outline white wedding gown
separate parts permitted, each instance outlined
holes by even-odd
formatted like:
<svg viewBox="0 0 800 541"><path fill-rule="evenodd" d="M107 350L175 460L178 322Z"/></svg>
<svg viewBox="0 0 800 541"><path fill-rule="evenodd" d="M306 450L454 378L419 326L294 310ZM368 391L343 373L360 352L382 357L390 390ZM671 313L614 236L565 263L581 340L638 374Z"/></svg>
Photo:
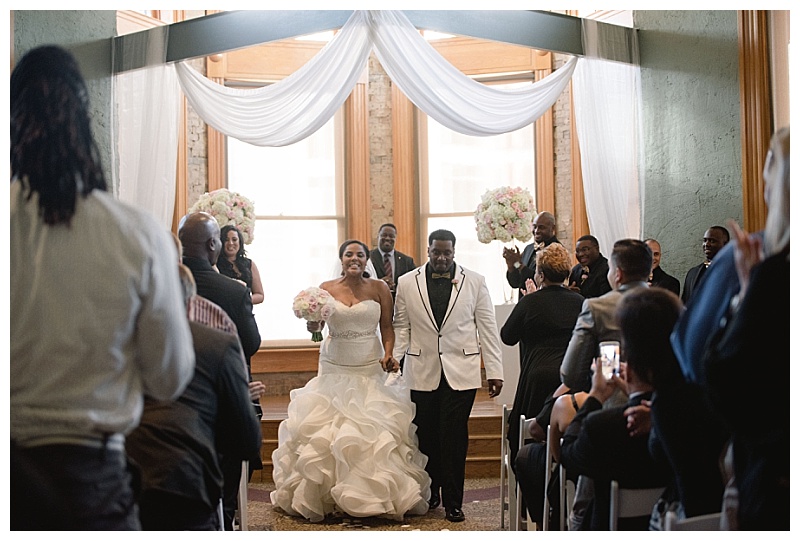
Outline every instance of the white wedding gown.
<svg viewBox="0 0 800 541"><path fill-rule="evenodd" d="M388 377L379 364L384 350L376 332L381 308L375 300L366 300L350 307L336 300L336 310L328 322L329 334L321 346L318 374L302 388L291 391L288 418L279 426L279 446L272 455L275 490L270 495L272 503L291 515L301 515L313 522L322 521L326 515L339 512L356 517L378 516L401 521L405 514L423 514L427 512L431 481L424 469L428 458L419 451L416 426L412 424L415 408L404 385L384 385Z"/></svg>

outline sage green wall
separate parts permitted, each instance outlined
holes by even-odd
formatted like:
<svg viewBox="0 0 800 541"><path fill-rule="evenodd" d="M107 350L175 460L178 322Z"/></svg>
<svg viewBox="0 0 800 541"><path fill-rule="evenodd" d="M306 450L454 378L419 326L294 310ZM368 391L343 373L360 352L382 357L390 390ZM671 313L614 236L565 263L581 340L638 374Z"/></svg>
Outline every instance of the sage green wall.
<svg viewBox="0 0 800 541"><path fill-rule="evenodd" d="M110 39L116 35L116 11L49 11L43 10L29 11L13 11L14 33L14 57L16 62L29 50L41 45L53 44L63 46L75 54L86 78L89 94L93 135L97 143L109 189L112 189L113 179L111 172L114 155L112 146L114 141L112 119L112 80L110 76L111 56Z"/></svg>
<svg viewBox="0 0 800 541"><path fill-rule="evenodd" d="M711 225L724 225L727 218L742 222L740 112L738 73L737 17L735 11L634 11L633 26L639 29L643 108L643 234L660 240L663 253L662 268L683 282L687 270L703 260L701 246L703 233Z"/></svg>

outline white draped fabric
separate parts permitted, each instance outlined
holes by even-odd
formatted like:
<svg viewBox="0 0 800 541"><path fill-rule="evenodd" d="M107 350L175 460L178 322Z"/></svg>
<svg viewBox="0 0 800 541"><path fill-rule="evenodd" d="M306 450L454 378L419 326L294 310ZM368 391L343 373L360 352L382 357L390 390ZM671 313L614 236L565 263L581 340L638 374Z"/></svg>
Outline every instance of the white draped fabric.
<svg viewBox="0 0 800 541"><path fill-rule="evenodd" d="M619 237L641 238L641 209L638 178L639 104L638 66L591 58L599 45L608 41L619 47L627 46L597 35L597 25L584 24L587 59L571 58L565 65L546 78L520 90L501 90L472 81L447 62L419 33L401 11L356 11L332 40L302 68L280 82L258 89L231 89L212 82L182 61L176 65L178 82L188 100L204 121L224 134L258 146L285 146L303 139L324 125L346 100L363 71L372 49L389 76L417 107L444 126L465 135L486 136L513 131L531 123L551 107L575 73L574 97L589 226L606 254ZM120 115L120 197L158 215L168 227L171 222L177 153L177 95L170 81L172 66L160 66L117 76L116 84Z"/></svg>
<svg viewBox="0 0 800 541"><path fill-rule="evenodd" d="M167 228L171 227L174 209L176 168L177 162L180 91L174 69L170 66L163 65L117 75L115 79L115 92L117 99L118 138L117 149L119 160L119 199L150 212Z"/></svg>
<svg viewBox="0 0 800 541"><path fill-rule="evenodd" d="M355 11L340 31L316 56L299 70L280 82L258 89L230 89L210 81L182 62L177 65L179 80L188 100L206 122L222 133L258 146L282 146L297 142L315 131L333 116L351 92L365 66L373 46L379 60L389 76L417 107L446 127L466 135L487 136L513 131L531 123L551 107L569 81L578 59L573 58L564 67L548 77L522 90L499 90L474 81L449 64L419 33L401 11Z"/></svg>
<svg viewBox="0 0 800 541"><path fill-rule="evenodd" d="M581 156L581 162L587 214L591 233L598 239L601 250L608 256L615 241L624 238L642 238L641 202L639 184L640 142L640 89L638 65L626 64L604 60L594 57L598 47L615 47L628 49L626 44L598 35L598 26L587 20L583 28L587 57L581 59L573 79L575 118ZM633 38L633 57L638 61L638 47L635 32Z"/></svg>

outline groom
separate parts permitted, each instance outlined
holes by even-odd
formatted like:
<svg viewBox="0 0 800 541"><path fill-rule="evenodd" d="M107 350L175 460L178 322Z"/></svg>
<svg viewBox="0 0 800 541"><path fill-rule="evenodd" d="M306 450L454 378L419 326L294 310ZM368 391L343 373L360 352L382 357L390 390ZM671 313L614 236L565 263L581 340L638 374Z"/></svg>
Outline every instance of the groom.
<svg viewBox="0 0 800 541"><path fill-rule="evenodd" d="M481 385L481 356L485 367L490 397L498 396L503 385L503 373L500 342L493 306L484 277L454 263L455 235L448 230L436 230L429 235L428 263L400 277L397 287L394 321L395 335L394 357L399 360L405 356L404 372L416 410L415 422L421 452L428 456L426 469L432 480L430 506L431 510L443 502L449 522L460 522L465 519L462 509L464 479L468 440L468 421L477 390Z"/></svg>

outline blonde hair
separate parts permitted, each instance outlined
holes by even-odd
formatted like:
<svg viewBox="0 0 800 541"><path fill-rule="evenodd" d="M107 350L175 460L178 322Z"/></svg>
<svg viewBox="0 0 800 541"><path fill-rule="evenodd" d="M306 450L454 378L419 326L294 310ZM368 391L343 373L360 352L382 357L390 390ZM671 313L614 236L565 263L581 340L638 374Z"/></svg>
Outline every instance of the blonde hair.
<svg viewBox="0 0 800 541"><path fill-rule="evenodd" d="M560 244L555 242L542 249L537 252L536 263L537 272L541 271L545 278L553 282L562 282L568 277L571 270L571 265L570 256L566 248Z"/></svg>

